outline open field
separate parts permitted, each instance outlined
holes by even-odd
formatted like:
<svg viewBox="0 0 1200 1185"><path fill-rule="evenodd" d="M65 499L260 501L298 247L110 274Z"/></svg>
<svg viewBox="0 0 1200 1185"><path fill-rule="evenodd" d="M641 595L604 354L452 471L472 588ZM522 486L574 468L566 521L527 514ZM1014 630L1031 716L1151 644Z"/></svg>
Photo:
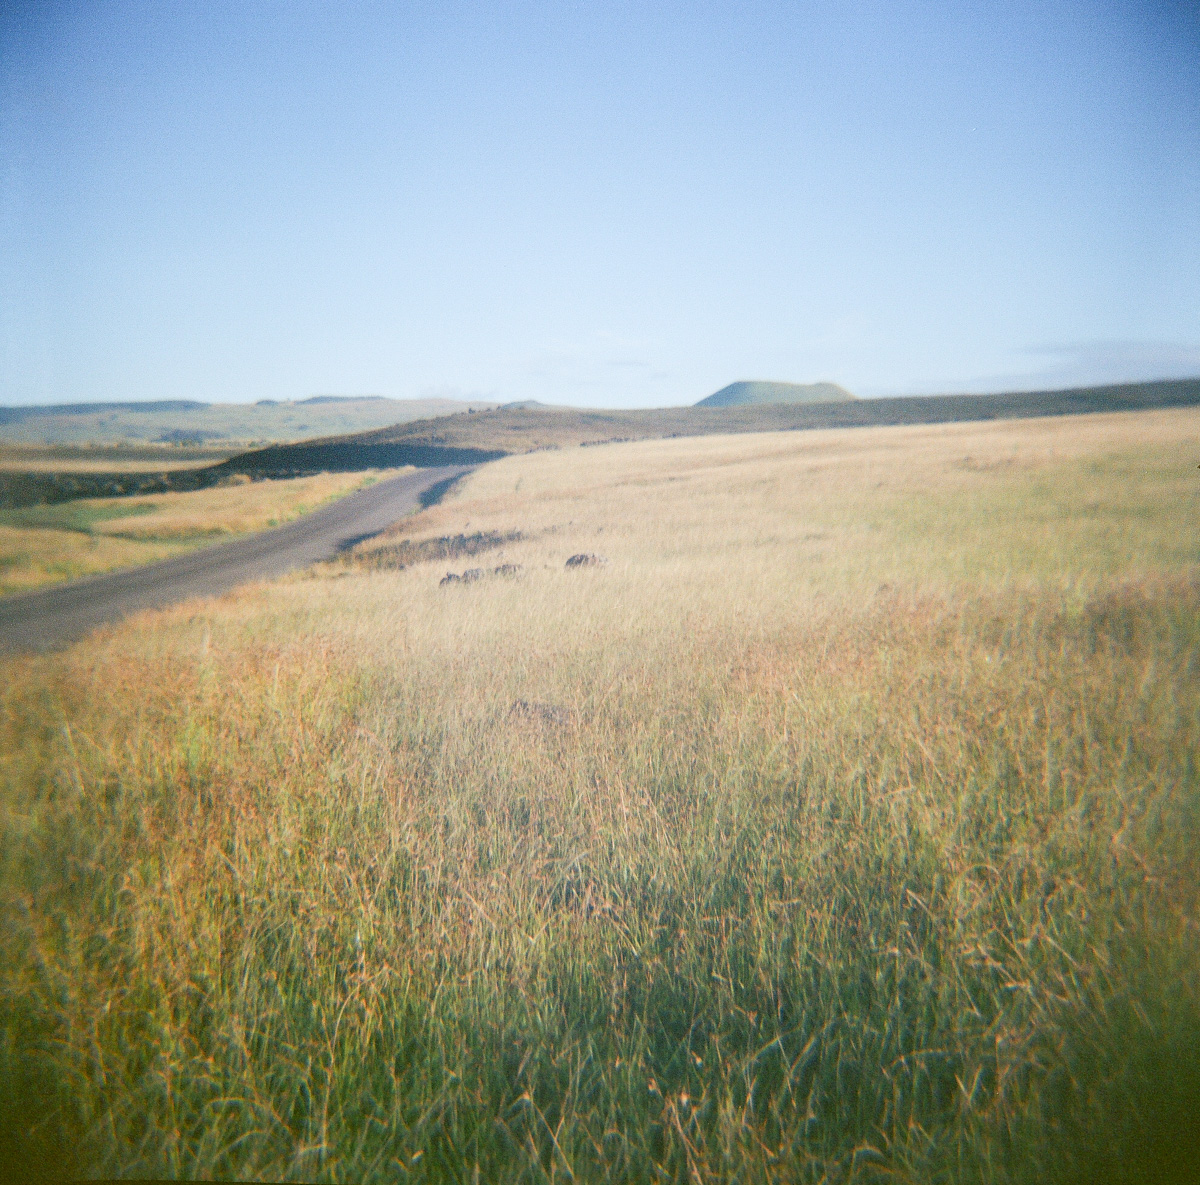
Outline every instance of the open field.
<svg viewBox="0 0 1200 1185"><path fill-rule="evenodd" d="M1200 408L1072 418L656 441L510 457L478 470L445 500L336 564L108 629L63 655L0 664L0 926L0 1095L8 1163L120 1175L366 1180L1137 1181L1195 1179L1200 1070ZM447 568L521 569L441 586ZM574 552L603 553L606 565L565 570Z"/></svg>
<svg viewBox="0 0 1200 1185"><path fill-rule="evenodd" d="M380 472L325 474L289 480L253 482L246 478L203 490L103 499L86 499L0 511L0 595L32 589L65 580L164 559L205 545L287 522L384 475Z"/></svg>

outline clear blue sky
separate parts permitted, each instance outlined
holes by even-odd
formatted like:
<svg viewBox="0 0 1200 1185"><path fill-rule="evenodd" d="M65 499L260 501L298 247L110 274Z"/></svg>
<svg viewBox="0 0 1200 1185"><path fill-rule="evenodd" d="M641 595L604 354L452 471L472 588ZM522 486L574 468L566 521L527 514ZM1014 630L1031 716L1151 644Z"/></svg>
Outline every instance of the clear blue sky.
<svg viewBox="0 0 1200 1185"><path fill-rule="evenodd" d="M859 394L981 390L1200 374L1200 5L1152 0L822 3L430 3L0 0L0 404L172 398L238 401L328 393L443 394L617 407L689 403L738 378L841 381Z"/></svg>

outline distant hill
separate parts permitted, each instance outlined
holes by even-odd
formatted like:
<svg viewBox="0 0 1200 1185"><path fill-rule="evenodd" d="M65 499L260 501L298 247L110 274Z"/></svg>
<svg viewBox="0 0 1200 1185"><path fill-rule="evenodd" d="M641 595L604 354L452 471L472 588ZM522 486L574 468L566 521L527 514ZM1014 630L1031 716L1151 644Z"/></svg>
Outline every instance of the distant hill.
<svg viewBox="0 0 1200 1185"><path fill-rule="evenodd" d="M806 384L766 381L737 381L699 401L695 407L728 407L758 404L819 404L852 400L856 397L838 384L823 382Z"/></svg>
<svg viewBox="0 0 1200 1185"><path fill-rule="evenodd" d="M25 445L112 445L124 442L137 443L235 445L263 444L364 431L412 421L495 407L495 402L443 399L392 400L381 396L344 396L320 395L297 401L263 400L256 404L224 404L182 400L0 407L0 444Z"/></svg>
<svg viewBox="0 0 1200 1185"><path fill-rule="evenodd" d="M386 401L388 426L254 449L204 467L180 467L174 457L157 472L129 463L130 449L118 450L111 473L102 471L102 449L82 465L79 450L64 449L64 470L52 471L50 452L34 466L26 459L6 472L0 464L0 507L17 507L79 498L206 488L239 473L265 478L323 471L351 471L407 465L427 466L481 463L510 454L640 440L720 434L908 425L1086 414L1200 405L1200 378L1048 391L841 400L821 403L756 403L721 407L705 406L628 410L596 410L546 407L489 407L404 422L396 417L400 402ZM298 405L282 404L292 415L344 408L345 404ZM213 446L178 450L178 458L224 452L233 451ZM145 453L176 453L168 445Z"/></svg>
<svg viewBox="0 0 1200 1185"><path fill-rule="evenodd" d="M1200 404L1200 378L1049 391L872 399L843 398L825 403L757 403L721 407L705 406L628 410L505 407L417 421L366 432L256 450L226 460L213 470L277 475L324 470L350 470L411 464L420 466L478 463L514 453L668 437L970 421L1140 410Z"/></svg>

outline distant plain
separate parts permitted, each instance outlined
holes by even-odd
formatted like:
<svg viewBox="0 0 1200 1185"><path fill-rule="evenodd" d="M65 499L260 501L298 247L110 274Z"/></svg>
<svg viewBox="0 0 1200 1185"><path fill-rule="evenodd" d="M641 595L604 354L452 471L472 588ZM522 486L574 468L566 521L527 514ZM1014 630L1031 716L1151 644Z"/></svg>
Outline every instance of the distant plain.
<svg viewBox="0 0 1200 1185"><path fill-rule="evenodd" d="M310 399L231 404L173 400L153 402L14 407L0 407L0 443L13 444L70 445L106 445L167 443L247 445L358 431L439 415L496 405L488 401L469 402L442 398L396 400L380 397L339 397L317 396Z"/></svg>

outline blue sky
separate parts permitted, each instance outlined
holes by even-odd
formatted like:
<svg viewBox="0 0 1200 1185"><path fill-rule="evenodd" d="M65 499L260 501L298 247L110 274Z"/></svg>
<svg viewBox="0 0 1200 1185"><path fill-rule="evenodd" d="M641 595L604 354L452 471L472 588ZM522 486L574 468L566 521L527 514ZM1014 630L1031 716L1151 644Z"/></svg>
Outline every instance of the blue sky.
<svg viewBox="0 0 1200 1185"><path fill-rule="evenodd" d="M0 4L0 404L177 398L231 401L363 393L528 399L596 406L658 406L691 402L736 379L837 380L861 395L1004 389L1200 374L1200 8L1188 2L889 3L312 3L34 2Z"/></svg>

